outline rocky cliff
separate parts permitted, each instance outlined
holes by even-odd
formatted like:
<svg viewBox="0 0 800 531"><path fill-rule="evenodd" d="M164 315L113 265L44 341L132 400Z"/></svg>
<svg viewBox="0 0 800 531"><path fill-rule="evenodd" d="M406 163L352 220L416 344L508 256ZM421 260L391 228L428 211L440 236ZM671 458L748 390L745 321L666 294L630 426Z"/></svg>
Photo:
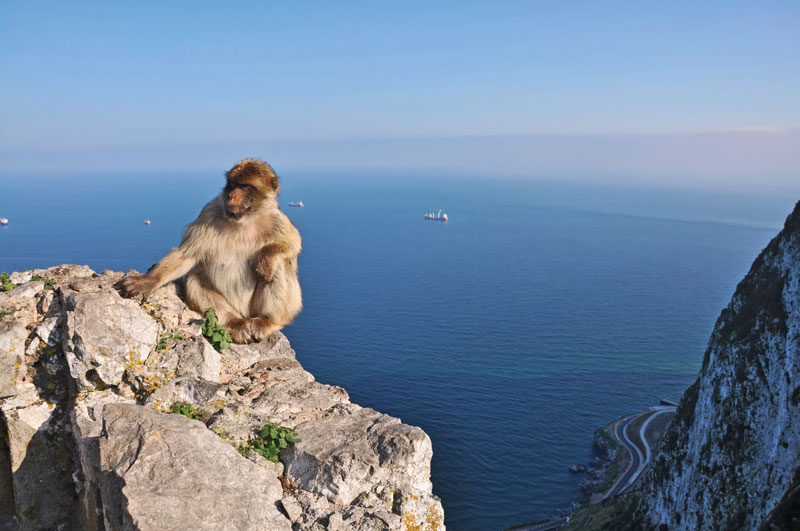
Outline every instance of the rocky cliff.
<svg viewBox="0 0 800 531"><path fill-rule="evenodd" d="M684 394L674 420L661 442L652 466L643 482L639 507L640 515L649 525L680 529L796 529L800 522L792 523L792 518L800 515L800 353L800 206L799 202L782 230L757 258L715 325L698 379Z"/></svg>
<svg viewBox="0 0 800 531"><path fill-rule="evenodd" d="M84 266L60 266L49 269L12 274L16 289L0 293L0 529L98 529L361 530L444 530L442 504L433 494L430 480L431 440L421 429L403 424L399 420L350 402L344 389L319 383L299 364L286 338L279 333L256 345L237 345L218 353L200 333L201 316L187 310L171 285L142 301L122 299L113 287L123 274L107 271L99 275ZM276 464L247 445L267 422L293 428L302 440L283 450ZM175 404L191 405L196 420L170 412Z"/></svg>

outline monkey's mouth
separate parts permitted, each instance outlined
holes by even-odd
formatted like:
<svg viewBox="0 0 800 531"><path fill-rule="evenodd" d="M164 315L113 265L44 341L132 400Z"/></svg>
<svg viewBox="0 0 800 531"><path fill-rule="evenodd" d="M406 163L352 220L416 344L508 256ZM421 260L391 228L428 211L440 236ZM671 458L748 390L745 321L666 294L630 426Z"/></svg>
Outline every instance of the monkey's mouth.
<svg viewBox="0 0 800 531"><path fill-rule="evenodd" d="M241 219L247 212L247 209L243 207L234 207L228 206L230 207L226 207L226 214L230 217L237 220Z"/></svg>

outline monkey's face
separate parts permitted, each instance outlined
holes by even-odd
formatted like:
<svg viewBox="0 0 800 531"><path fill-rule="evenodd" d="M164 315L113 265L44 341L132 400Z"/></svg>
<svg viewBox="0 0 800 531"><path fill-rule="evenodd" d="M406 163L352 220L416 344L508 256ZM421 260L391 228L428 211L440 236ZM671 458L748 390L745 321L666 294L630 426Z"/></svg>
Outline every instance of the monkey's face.
<svg viewBox="0 0 800 531"><path fill-rule="evenodd" d="M233 168L226 173L227 182L222 194L225 216L230 219L239 220L264 205L276 199L279 187L279 181L271 167L263 161L252 159L244 159L236 164Z"/></svg>
<svg viewBox="0 0 800 531"><path fill-rule="evenodd" d="M256 186L251 184L228 181L223 193L225 216L236 220L241 219L254 210L267 198Z"/></svg>

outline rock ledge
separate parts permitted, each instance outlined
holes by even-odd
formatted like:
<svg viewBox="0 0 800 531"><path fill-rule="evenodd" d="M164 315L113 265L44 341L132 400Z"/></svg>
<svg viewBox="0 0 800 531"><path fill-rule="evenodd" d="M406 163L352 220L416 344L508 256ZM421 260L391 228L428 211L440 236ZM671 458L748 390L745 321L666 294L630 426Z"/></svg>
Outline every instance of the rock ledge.
<svg viewBox="0 0 800 531"><path fill-rule="evenodd" d="M121 529L398 530L444 530L443 509L430 484L431 439L420 429L350 402L345 389L318 383L297 361L287 338L279 333L256 345L238 345L219 353L200 335L201 316L187 310L171 284L142 301L122 299L113 287L124 274L110 271L97 274L85 266L64 265L10 275L18 287L0 296L0 529ZM278 464L240 446L267 422L288 426L299 434L301 441L282 451ZM189 403L202 413L199 421L168 412L175 403ZM47 289L33 274L53 281L56 289Z"/></svg>

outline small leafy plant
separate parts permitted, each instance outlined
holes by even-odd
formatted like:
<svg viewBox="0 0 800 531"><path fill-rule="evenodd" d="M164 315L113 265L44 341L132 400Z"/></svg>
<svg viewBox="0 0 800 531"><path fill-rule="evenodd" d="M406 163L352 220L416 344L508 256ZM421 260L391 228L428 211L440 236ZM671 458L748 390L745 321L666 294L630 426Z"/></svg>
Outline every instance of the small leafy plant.
<svg viewBox="0 0 800 531"><path fill-rule="evenodd" d="M160 338L156 345L156 350L158 351L167 349L168 345L173 344L174 347L174 342L181 340L185 338L178 329L174 329L169 332L164 333Z"/></svg>
<svg viewBox="0 0 800 531"><path fill-rule="evenodd" d="M18 286L11 282L8 274L4 272L0 274L0 291L8 291L12 290Z"/></svg>
<svg viewBox="0 0 800 531"><path fill-rule="evenodd" d="M1 319L11 314L13 312L7 311L0 311L0 319Z"/></svg>
<svg viewBox="0 0 800 531"><path fill-rule="evenodd" d="M230 334L226 328L219 323L214 307L210 307L204 314L205 322L201 327L202 332L216 350L220 351L229 348L232 341Z"/></svg>
<svg viewBox="0 0 800 531"><path fill-rule="evenodd" d="M278 456L280 451L288 447L288 445L301 441L295 431L290 428L270 423L267 423L262 427L257 436L241 444L238 449L243 456L249 448L262 456L273 462L278 462Z"/></svg>
<svg viewBox="0 0 800 531"><path fill-rule="evenodd" d="M194 420L198 420L202 417L203 413L195 408L192 404L186 403L177 403L173 404L170 411L175 414L180 414Z"/></svg>
<svg viewBox="0 0 800 531"><path fill-rule="evenodd" d="M32 281L43 281L44 283L44 290L53 290L54 288L54 281L45 277L38 275L33 275L31 278Z"/></svg>

